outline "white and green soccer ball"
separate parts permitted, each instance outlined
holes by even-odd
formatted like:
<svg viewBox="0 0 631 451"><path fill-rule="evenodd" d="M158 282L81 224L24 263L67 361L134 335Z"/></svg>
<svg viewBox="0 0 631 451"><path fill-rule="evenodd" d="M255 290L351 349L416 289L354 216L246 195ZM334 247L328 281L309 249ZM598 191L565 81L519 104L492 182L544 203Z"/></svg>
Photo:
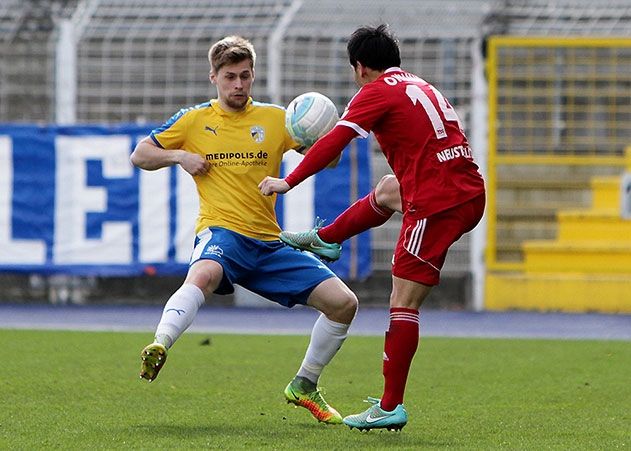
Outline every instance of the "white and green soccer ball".
<svg viewBox="0 0 631 451"><path fill-rule="evenodd" d="M307 92L297 97L290 102L286 110L285 119L285 124L289 133L295 141L306 148L310 147L320 138L333 128L339 119L339 115L336 107L332 101L326 96L317 92Z"/></svg>

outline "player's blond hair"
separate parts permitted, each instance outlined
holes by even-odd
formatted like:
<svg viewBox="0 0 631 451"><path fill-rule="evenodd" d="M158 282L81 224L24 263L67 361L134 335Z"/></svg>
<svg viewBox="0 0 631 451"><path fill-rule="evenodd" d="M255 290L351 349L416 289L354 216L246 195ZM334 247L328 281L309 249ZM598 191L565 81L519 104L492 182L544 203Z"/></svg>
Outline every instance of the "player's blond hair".
<svg viewBox="0 0 631 451"><path fill-rule="evenodd" d="M250 60L250 67L254 68L256 58L256 54L252 43L241 36L233 35L224 38L214 44L210 49L208 53L208 57L210 64L212 70L216 73L225 65L239 63L245 60Z"/></svg>

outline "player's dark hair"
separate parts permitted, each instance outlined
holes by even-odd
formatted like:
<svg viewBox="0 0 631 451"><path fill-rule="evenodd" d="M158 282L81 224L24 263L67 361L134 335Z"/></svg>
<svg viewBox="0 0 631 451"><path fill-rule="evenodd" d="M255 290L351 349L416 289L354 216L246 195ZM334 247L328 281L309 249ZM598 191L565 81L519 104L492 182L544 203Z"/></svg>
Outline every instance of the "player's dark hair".
<svg viewBox="0 0 631 451"><path fill-rule="evenodd" d="M352 34L347 46L347 51L351 65L355 68L358 62L367 67L376 70L383 70L393 67L399 67L401 63L400 54L398 43L390 31L387 24L382 24L376 27L364 26L359 28Z"/></svg>

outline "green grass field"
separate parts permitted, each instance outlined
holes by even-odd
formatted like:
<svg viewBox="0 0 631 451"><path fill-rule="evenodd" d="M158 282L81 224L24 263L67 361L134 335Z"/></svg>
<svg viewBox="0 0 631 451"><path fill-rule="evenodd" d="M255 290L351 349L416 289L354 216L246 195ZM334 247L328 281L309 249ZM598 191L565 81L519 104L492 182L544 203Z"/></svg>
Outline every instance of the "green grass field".
<svg viewBox="0 0 631 451"><path fill-rule="evenodd" d="M138 379L139 353L151 335L131 333L97 333L1 330L2 360L0 371L0 449L87 448L126 449L175 448L188 449L447 449L631 449L631 342L423 338L412 368L405 403L411 419L402 432L372 431L363 433L340 426L319 425L307 411L285 404L282 391L299 366L308 341L307 336L261 336L185 334L171 351L167 364L156 381L150 384ZM382 337L351 337L320 379L329 401L344 415L365 410L364 396L380 396L382 385L381 367ZM201 344L210 337L210 345Z"/></svg>

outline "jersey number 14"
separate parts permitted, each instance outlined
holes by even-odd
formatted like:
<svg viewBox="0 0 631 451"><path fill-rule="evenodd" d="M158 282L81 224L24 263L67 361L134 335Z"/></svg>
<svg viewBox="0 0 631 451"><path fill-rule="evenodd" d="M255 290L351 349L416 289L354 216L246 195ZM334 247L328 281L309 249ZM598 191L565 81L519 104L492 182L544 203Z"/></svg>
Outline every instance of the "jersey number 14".
<svg viewBox="0 0 631 451"><path fill-rule="evenodd" d="M426 92L421 89L418 85L411 84L406 86L406 94L411 100L414 106L418 103L423 107L431 122L437 139L447 138L447 135L444 124L435 106ZM447 101L442 94L431 85L427 85L433 92L438 102L440 108L446 121L453 121L457 122L459 129L463 131L459 118L455 110Z"/></svg>

